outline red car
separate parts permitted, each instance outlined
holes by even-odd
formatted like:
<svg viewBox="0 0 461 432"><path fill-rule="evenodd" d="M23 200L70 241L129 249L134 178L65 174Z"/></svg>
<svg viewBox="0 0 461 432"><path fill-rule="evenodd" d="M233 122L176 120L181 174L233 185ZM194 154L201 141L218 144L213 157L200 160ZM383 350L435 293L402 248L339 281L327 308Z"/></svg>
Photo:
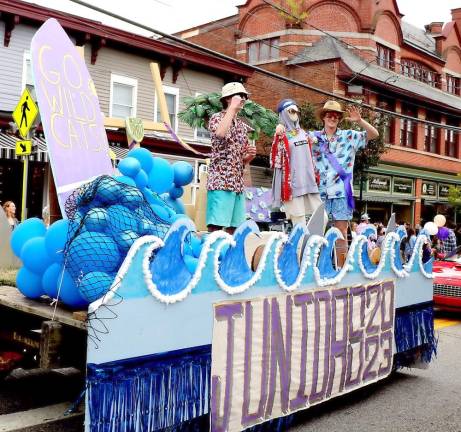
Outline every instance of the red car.
<svg viewBox="0 0 461 432"><path fill-rule="evenodd" d="M461 248L458 248L455 253L443 259L434 261L433 267L434 281L434 300L435 306L449 310L461 310Z"/></svg>

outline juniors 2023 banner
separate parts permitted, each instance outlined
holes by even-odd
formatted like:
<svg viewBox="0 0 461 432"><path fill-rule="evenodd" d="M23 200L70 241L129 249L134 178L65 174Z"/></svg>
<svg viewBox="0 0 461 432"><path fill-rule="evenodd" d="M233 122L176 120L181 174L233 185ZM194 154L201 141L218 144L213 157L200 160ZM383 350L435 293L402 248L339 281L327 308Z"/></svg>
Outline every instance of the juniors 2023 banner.
<svg viewBox="0 0 461 432"><path fill-rule="evenodd" d="M58 196L61 212L65 218L64 204L68 196L77 188L94 177L105 174L111 175L113 171L110 158L107 137L95 87L84 61L56 19L49 19L40 28L34 36L31 43L31 51L35 88Z"/></svg>
<svg viewBox="0 0 461 432"><path fill-rule="evenodd" d="M394 338L394 281L384 281L379 283L341 288L323 289L214 304L214 322L212 348L211 428L212 432L225 431L241 431L251 426L301 410L387 377L392 369Z"/></svg>

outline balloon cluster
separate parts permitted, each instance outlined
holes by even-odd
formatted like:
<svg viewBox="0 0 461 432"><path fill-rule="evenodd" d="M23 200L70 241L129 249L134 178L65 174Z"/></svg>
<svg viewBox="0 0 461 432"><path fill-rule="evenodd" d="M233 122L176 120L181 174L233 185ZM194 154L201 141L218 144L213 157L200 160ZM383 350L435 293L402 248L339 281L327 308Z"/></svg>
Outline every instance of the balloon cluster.
<svg viewBox="0 0 461 432"><path fill-rule="evenodd" d="M118 168L122 175L117 177L102 176L76 191L66 203L66 212L69 219L55 222L47 230L41 219L31 218L20 224L13 232L11 243L14 252L24 263L17 276L17 287L25 297L37 298L45 294L75 308L83 307L103 296L110 288L117 272L133 243L143 235L153 235L163 238L172 222L181 217L186 217L181 197L184 192L183 187L192 181L194 174L192 166L186 162L177 162L171 165L165 159L154 157L147 149L137 148L129 152L127 157L119 162ZM189 235L184 247L184 261L191 274L195 271L204 241L195 235Z"/></svg>
<svg viewBox="0 0 461 432"><path fill-rule="evenodd" d="M424 230L430 235L437 235L438 239L445 240L449 235L449 229L444 226L446 223L446 217L441 214L437 214L434 218L433 222L431 221L427 222L424 226Z"/></svg>
<svg viewBox="0 0 461 432"><path fill-rule="evenodd" d="M164 220L171 223L179 217L185 214L185 210L181 198L184 192L183 187L192 182L194 175L193 167L189 163L182 161L175 162L171 165L168 161L162 158L153 156L151 152L144 148L137 148L130 151L124 159L119 162L118 168L122 175L115 178L116 179L131 186L136 186L143 194L145 198L151 205L155 213Z"/></svg>
<svg viewBox="0 0 461 432"><path fill-rule="evenodd" d="M64 252L69 224L69 220L61 220L54 223L47 229L42 220L37 218L30 218L22 223L13 231L11 239L11 246L15 255L21 259L24 265L17 274L16 283L18 289L25 296L31 298L38 298L45 294L52 298L58 298L67 305L75 308L84 307L89 303L81 295L78 288L70 274L64 267Z"/></svg>

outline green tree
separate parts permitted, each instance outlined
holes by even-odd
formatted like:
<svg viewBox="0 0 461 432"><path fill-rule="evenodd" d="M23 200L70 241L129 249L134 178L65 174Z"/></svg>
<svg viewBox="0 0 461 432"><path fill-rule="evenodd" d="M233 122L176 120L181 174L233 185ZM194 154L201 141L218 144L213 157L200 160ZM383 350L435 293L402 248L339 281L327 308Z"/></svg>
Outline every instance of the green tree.
<svg viewBox="0 0 461 432"><path fill-rule="evenodd" d="M450 185L448 191L448 201L452 206L456 208L460 208L461 206L461 188L458 186Z"/></svg>

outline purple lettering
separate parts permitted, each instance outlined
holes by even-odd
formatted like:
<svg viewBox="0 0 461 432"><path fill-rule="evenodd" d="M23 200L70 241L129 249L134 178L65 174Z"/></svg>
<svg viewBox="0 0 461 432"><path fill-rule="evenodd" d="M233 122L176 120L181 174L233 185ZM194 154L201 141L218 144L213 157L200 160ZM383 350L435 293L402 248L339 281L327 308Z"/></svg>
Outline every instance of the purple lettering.
<svg viewBox="0 0 461 432"><path fill-rule="evenodd" d="M279 306L278 302L276 298L271 298L271 322L272 326L271 343L271 362L270 379L268 400L266 406L265 418L271 417L275 394L277 367L278 365L280 378L281 408L283 413L288 413L291 376L291 358L292 336L292 300L291 296L287 296L286 301L286 326L285 345L284 342Z"/></svg>
<svg viewBox="0 0 461 432"><path fill-rule="evenodd" d="M367 285L367 309L369 309L372 301L372 294L376 292L376 298L375 302L372 307L370 312L367 311L367 316L369 313L369 318L366 330L367 335L371 335L375 334L379 332L380 326L378 325L373 325L375 317L380 305L381 293L381 284Z"/></svg>
<svg viewBox="0 0 461 432"><path fill-rule="evenodd" d="M364 382L372 380L376 378L377 374L376 370L373 370L376 360L379 348L379 335L369 336L365 341L365 360L369 362L365 369L363 374L363 378L362 378ZM370 357L370 347L374 345L374 349Z"/></svg>
<svg viewBox="0 0 461 432"><path fill-rule="evenodd" d="M212 376L211 388L211 409L212 413L211 418L211 429L216 432L221 431L225 431L228 429L231 406L233 378L234 327L234 317L242 316L243 308L242 303L231 303L215 306L215 319L219 321L227 321L227 347L226 370L226 385L225 390L223 415L219 416L219 406L221 398L221 392L222 384L220 376Z"/></svg>
<svg viewBox="0 0 461 432"><path fill-rule="evenodd" d="M383 282L382 287L381 314L381 331L384 332L391 329L393 327L394 319L394 285L393 281ZM386 316L389 316L389 320L386 321Z"/></svg>
<svg viewBox="0 0 461 432"><path fill-rule="evenodd" d="M390 373L392 365L393 353L393 335L394 335L392 330L388 330L387 332L381 334L380 341L381 349L384 345L388 346L383 350L383 354L386 361L385 365L381 364L378 371L378 376L386 375Z"/></svg>
<svg viewBox="0 0 461 432"><path fill-rule="evenodd" d="M242 425L246 427L256 424L259 420L263 418L264 414L265 403L267 398L267 390L269 351L269 339L270 331L269 327L270 311L270 306L269 302L266 298L263 303L263 333L261 365L262 374L261 375L260 398L257 412L253 413L249 413L250 397L251 371L252 343L252 335L253 315L251 301L247 301L245 305L245 318L246 322L245 339L245 350L244 397L242 411Z"/></svg>
<svg viewBox="0 0 461 432"><path fill-rule="evenodd" d="M352 388L359 383L361 378L364 360L364 337L365 315L365 287L363 286L353 287L350 291L349 310L349 336L348 357L346 379L346 389ZM354 297L360 297L360 320L358 328L354 328ZM358 344L359 346L358 353L359 363L356 377L352 378L354 359L354 345Z"/></svg>
<svg viewBox="0 0 461 432"><path fill-rule="evenodd" d="M330 361L328 387L326 394L327 399L331 396L332 391L335 380L336 370L336 359L340 359L341 363L341 368L338 393L342 393L344 389L346 369L346 364L348 340L348 328L347 324L348 308L348 290L344 288L333 291L331 304L332 308L332 325L331 338ZM341 327L341 336L337 340L337 324ZM338 302L342 302L342 306L339 306L342 310L342 314L340 316L338 306ZM340 318L339 323L338 323L338 314Z"/></svg>
<svg viewBox="0 0 461 432"><path fill-rule="evenodd" d="M331 326L331 314L330 291L318 291L314 295L315 317L314 356L312 378L312 384L309 402L312 404L324 398L328 382L329 370L329 355ZM324 350L323 375L322 386L320 390L317 389L320 371L319 372L320 342L320 334L323 328L325 332ZM320 302L325 303L325 322L320 322Z"/></svg>
<svg viewBox="0 0 461 432"><path fill-rule="evenodd" d="M290 410L294 411L306 406L308 403L308 395L305 394L306 380L307 345L308 334L307 305L313 302L313 293L304 293L302 294L298 294L294 296L294 304L301 307L302 317L302 326L301 347L300 345L301 353L300 382L296 398L290 401Z"/></svg>

